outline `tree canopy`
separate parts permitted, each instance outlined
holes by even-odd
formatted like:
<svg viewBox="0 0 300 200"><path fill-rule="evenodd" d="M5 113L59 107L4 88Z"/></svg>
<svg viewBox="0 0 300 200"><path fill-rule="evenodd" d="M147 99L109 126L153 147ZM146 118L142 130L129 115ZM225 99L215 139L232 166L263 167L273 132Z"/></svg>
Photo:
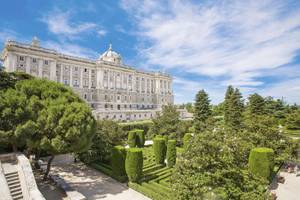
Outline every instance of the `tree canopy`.
<svg viewBox="0 0 300 200"><path fill-rule="evenodd" d="M195 103L194 116L194 126L196 131L199 132L204 131L207 125L207 121L212 115L211 107L210 105L210 101L208 95L204 90L200 90L196 95Z"/></svg>

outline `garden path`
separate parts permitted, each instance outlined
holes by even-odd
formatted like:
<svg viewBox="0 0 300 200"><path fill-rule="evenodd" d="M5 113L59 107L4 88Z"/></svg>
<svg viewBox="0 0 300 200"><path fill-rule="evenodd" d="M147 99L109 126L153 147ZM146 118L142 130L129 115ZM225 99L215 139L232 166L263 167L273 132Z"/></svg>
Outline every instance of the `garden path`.
<svg viewBox="0 0 300 200"><path fill-rule="evenodd" d="M300 194L299 185L300 187L300 174L296 176L296 174L294 173L289 173L281 171L280 170L280 175L284 177L285 178L285 182L282 184L277 182L276 177L273 181L271 185L271 191L273 191L275 192L277 196L277 200L299 200Z"/></svg>
<svg viewBox="0 0 300 200"><path fill-rule="evenodd" d="M52 173L57 174L65 180L71 187L79 192L85 196L89 200L135 200L150 200L149 198L129 188L124 184L122 184L96 170L89 167L82 163L69 163L65 164L61 163L53 163L53 167L51 169Z"/></svg>

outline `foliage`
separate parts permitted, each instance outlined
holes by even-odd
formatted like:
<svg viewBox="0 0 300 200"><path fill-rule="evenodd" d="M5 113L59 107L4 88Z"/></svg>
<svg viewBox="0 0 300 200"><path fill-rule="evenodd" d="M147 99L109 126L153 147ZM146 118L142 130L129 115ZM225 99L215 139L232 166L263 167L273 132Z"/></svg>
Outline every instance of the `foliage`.
<svg viewBox="0 0 300 200"><path fill-rule="evenodd" d="M157 113L157 117L154 119L153 120L153 126L152 126L150 131L152 135L167 135L170 133L176 132L177 134L179 123L179 111L178 113L176 107L170 104L168 105L164 105L162 109L162 113Z"/></svg>
<svg viewBox="0 0 300 200"><path fill-rule="evenodd" d="M124 177L126 178L125 164L126 156L126 151L125 147L121 146L116 146L112 148L112 153L111 162L112 170L115 176L120 180L124 179Z"/></svg>
<svg viewBox="0 0 300 200"><path fill-rule="evenodd" d="M131 130L133 131L129 131L128 136L128 144L130 148L132 148L136 147L136 140L137 142L136 138L136 134L135 130Z"/></svg>
<svg viewBox="0 0 300 200"><path fill-rule="evenodd" d="M224 107L224 119L226 127L230 130L235 132L239 130L242 126L242 115L244 108L244 106L241 93L240 94L239 89L235 89L231 86L228 86L225 96Z"/></svg>
<svg viewBox="0 0 300 200"><path fill-rule="evenodd" d="M145 141L145 137L144 130L139 129L135 129L136 135L136 141L137 147L141 148L144 147Z"/></svg>
<svg viewBox="0 0 300 200"><path fill-rule="evenodd" d="M119 123L119 126L124 130L122 131L129 132L131 130L136 129L140 129L144 130L145 135L146 137L149 130L152 126L153 124L152 120L145 120L143 121L137 121L131 122Z"/></svg>
<svg viewBox="0 0 300 200"><path fill-rule="evenodd" d="M26 135L20 131L29 119L30 120L33 114L30 107L32 104L22 92L12 89L8 89L8 90L0 92L0 137L1 142L5 142L10 144L15 152L17 151L17 147L19 147L25 144Z"/></svg>
<svg viewBox="0 0 300 200"><path fill-rule="evenodd" d="M192 137L192 133L187 133L184 135L183 142L183 146L186 150L191 142L193 135Z"/></svg>
<svg viewBox="0 0 300 200"><path fill-rule="evenodd" d="M261 115L265 114L266 110L265 105L265 99L263 97L256 93L253 94L248 97L249 102L248 104L248 108L251 115Z"/></svg>
<svg viewBox="0 0 300 200"><path fill-rule="evenodd" d="M90 109L88 105L69 89L61 84L46 80L34 79L19 81L15 84L15 89L7 89L6 92L1 92L5 100L0 102L4 103L1 107L1 126L8 122L5 128L1 127L1 133L12 137L3 137L19 144L23 141L16 142L19 136L26 136L26 144L29 151L36 153L40 151L45 151L50 155L45 176L46 177L49 172L52 160L56 154L72 152L80 152L86 149L90 143L94 132L95 122Z"/></svg>
<svg viewBox="0 0 300 200"><path fill-rule="evenodd" d="M194 118L194 125L196 132L201 132L205 130L206 129L207 121L212 115L212 113L210 105L210 101L208 95L204 90L201 90L197 93L195 101Z"/></svg>
<svg viewBox="0 0 300 200"><path fill-rule="evenodd" d="M167 147L167 166L169 167L173 167L176 163L176 141L174 140L168 140Z"/></svg>
<svg viewBox="0 0 300 200"><path fill-rule="evenodd" d="M285 124L287 129L296 130L300 130L300 109L298 109L291 112L291 113L287 115L286 124Z"/></svg>
<svg viewBox="0 0 300 200"><path fill-rule="evenodd" d="M97 162L98 163L110 163L112 147L118 145L122 145L125 135L124 131L120 128L116 122L109 120L98 120L96 124L96 130L92 139L92 142L90 147L85 151L79 154L79 158L83 161L87 163Z"/></svg>
<svg viewBox="0 0 300 200"><path fill-rule="evenodd" d="M252 148L249 158L249 170L255 175L263 178L268 180L269 179L274 166L274 152L272 149L268 148L254 148L253 150Z"/></svg>
<svg viewBox="0 0 300 200"><path fill-rule="evenodd" d="M10 88L14 89L15 87L15 85L18 81L32 79L34 78L30 75L25 73L19 72L11 72L9 73L4 71L0 71L0 90L5 90Z"/></svg>
<svg viewBox="0 0 300 200"><path fill-rule="evenodd" d="M127 151L127 153L125 163L125 167L128 178L130 182L132 182L137 183L141 181L143 164L143 153L141 149L137 148L129 148Z"/></svg>
<svg viewBox="0 0 300 200"><path fill-rule="evenodd" d="M160 137L157 137L153 139L153 147L155 158L156 164L160 164L164 165L164 163L166 156L166 144L165 139Z"/></svg>
<svg viewBox="0 0 300 200"><path fill-rule="evenodd" d="M209 193L213 193L217 199L255 199L264 200L264 190L266 182L253 176L248 172L245 164L241 164L236 153L235 152L243 151L243 144L240 143L240 139L234 135L228 134L222 130L217 130L219 131L207 132L196 135L189 148L182 154L182 158L178 159L174 174L171 180L176 199L204 199Z"/></svg>

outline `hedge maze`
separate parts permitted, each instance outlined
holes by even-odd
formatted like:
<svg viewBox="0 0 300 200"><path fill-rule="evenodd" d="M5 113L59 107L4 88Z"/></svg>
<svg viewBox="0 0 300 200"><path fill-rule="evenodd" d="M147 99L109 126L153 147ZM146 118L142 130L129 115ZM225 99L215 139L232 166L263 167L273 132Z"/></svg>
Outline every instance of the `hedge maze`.
<svg viewBox="0 0 300 200"><path fill-rule="evenodd" d="M134 183L129 182L129 186L133 189L155 200L161 200L172 199L172 194L170 186L169 179L172 174L173 169L160 164L156 164L156 161L155 156L153 152L153 147L146 147L148 148L143 148L143 152L144 162L142 177L141 182L140 184Z"/></svg>

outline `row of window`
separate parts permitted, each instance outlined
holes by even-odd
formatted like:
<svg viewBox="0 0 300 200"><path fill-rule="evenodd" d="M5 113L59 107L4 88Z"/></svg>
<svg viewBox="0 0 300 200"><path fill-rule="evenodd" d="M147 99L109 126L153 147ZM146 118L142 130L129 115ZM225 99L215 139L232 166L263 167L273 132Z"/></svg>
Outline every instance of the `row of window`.
<svg viewBox="0 0 300 200"><path fill-rule="evenodd" d="M124 115L120 114L118 115L112 115L111 117L108 115L105 116L106 119L111 119L109 118L113 119L124 120L129 120L139 118L141 119L142 117L147 118L149 116L151 119L153 116L153 114L151 113L147 116L146 112L145 114L138 114ZM124 119L125 118L127 119Z"/></svg>
<svg viewBox="0 0 300 200"><path fill-rule="evenodd" d="M25 62L25 56L19 56L19 61L24 62ZM37 58L31 58L32 63L37 63ZM44 65L49 65L49 60L44 60Z"/></svg>

